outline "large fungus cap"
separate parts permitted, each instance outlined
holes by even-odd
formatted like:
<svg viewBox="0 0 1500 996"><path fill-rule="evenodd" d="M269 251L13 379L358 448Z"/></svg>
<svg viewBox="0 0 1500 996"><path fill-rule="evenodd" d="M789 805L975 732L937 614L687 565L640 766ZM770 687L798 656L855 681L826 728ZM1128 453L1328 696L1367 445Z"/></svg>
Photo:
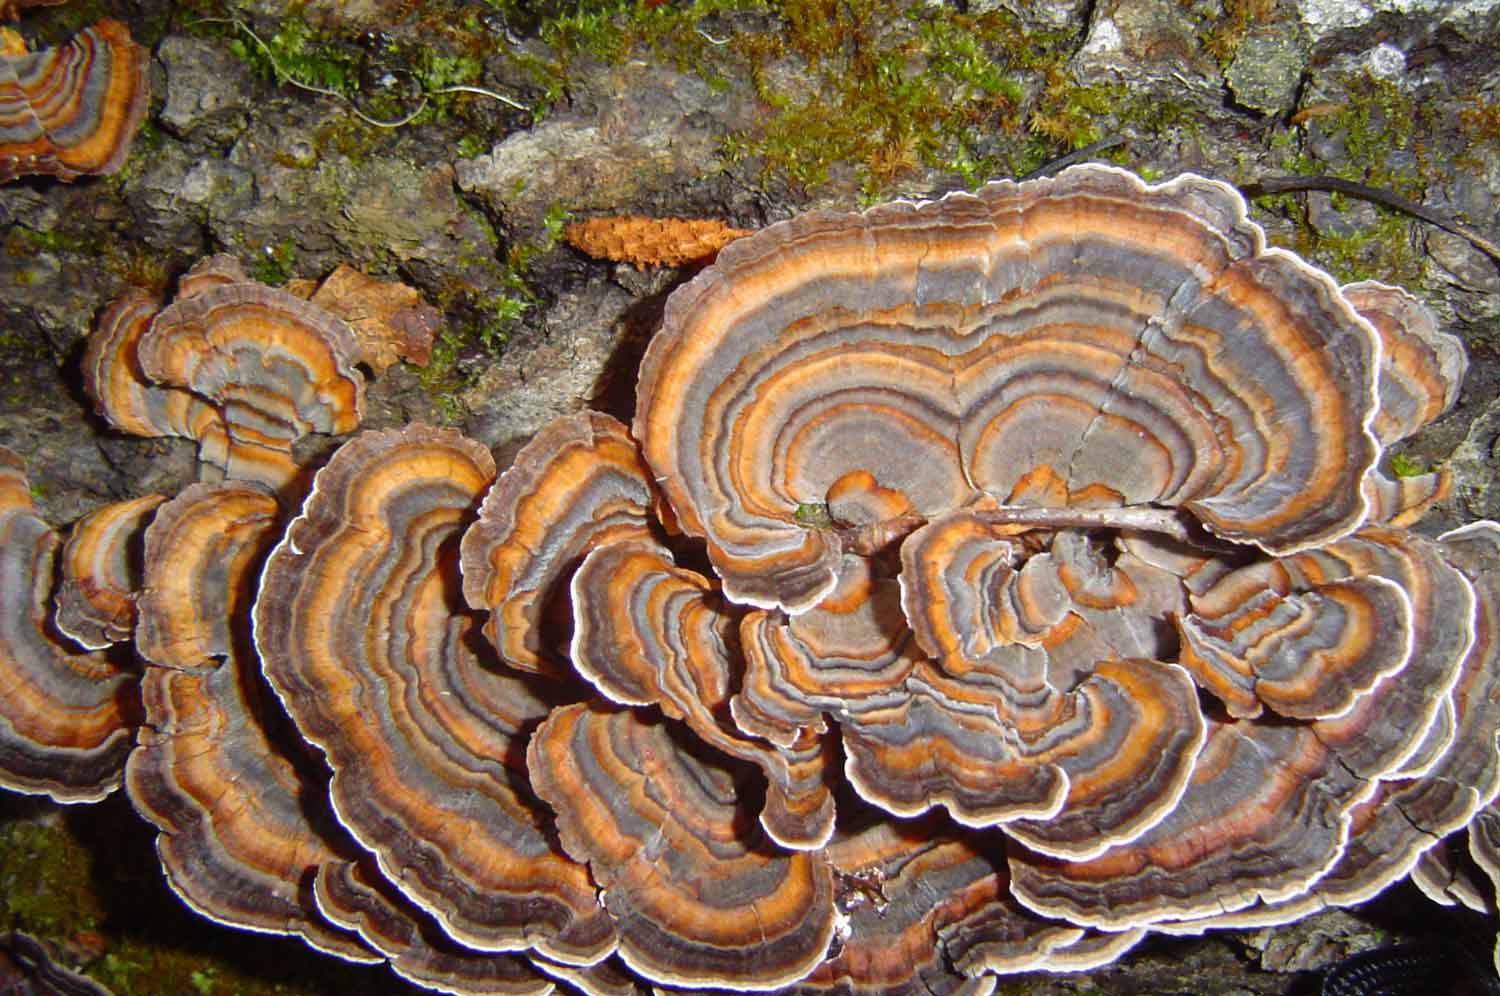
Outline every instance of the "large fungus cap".
<svg viewBox="0 0 1500 996"><path fill-rule="evenodd" d="M726 246L716 264L674 295L642 367L633 433L684 530L704 538L730 599L797 612L814 605L834 584L843 545L836 531L810 524L805 510L824 506L846 475L872 475L879 486L901 492L916 514L931 518L983 494L1004 501L1027 475L1048 467L1072 493L1092 492L1118 505L1179 506L1219 535L1283 553L1332 539L1353 529L1366 514L1359 483L1379 452L1368 426L1374 411L1379 342L1326 275L1265 243L1233 188L1189 174L1154 187L1114 168L1085 165L1043 181L998 184L924 204L889 204L858 215L810 214Z"/></svg>
<svg viewBox="0 0 1500 996"><path fill-rule="evenodd" d="M149 94L146 50L132 41L124 23L105 18L59 47L22 55L0 55L0 183L28 174L47 174L68 181L84 175L111 173L124 162L132 139L146 111ZM9 4L0 4L0 13L9 13Z"/></svg>
<svg viewBox="0 0 1500 996"><path fill-rule="evenodd" d="M598 961L614 946L613 929L583 865L558 852L546 833L542 809L518 777L526 732L549 708L521 677L474 656L476 634L458 593L458 541L495 469L487 449L452 432L415 424L401 431L362 434L340 448L315 479L312 492L265 566L254 611L255 642L266 675L303 735L323 752L334 773L328 791L338 818L358 842L376 856L381 871L415 904L431 913L449 936L480 951L535 950L568 963Z"/></svg>
<svg viewBox="0 0 1500 996"><path fill-rule="evenodd" d="M275 499L254 485L231 483L194 485L161 507L146 536L147 570L141 603L141 650L149 663L143 682L145 724L127 765L126 786L135 808L160 830L156 847L170 885L195 911L217 922L261 932L297 935L318 949L352 961L379 961L355 936L326 922L307 899L305 881L322 863L340 860L341 854L319 830L304 799L304 779L291 758L302 760L296 746L275 743L282 720L250 654L246 611L258 567L274 538L279 516Z"/></svg>
<svg viewBox="0 0 1500 996"><path fill-rule="evenodd" d="M118 787L139 712L137 675L101 652L79 653L49 623L49 599L59 538L35 513L20 456L0 446L0 786L20 792L48 795L59 802L97 802Z"/></svg>

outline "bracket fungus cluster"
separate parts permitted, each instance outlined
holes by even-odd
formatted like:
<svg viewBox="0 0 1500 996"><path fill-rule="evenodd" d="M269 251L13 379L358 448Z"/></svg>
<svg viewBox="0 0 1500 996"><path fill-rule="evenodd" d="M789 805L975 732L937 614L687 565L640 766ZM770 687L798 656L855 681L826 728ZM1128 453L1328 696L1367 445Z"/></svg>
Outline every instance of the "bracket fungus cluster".
<svg viewBox="0 0 1500 996"><path fill-rule="evenodd" d="M132 40L126 27L119 21L105 18L58 47L34 52L0 50L0 183L28 174L45 174L69 181L85 175L112 173L123 164L136 131L144 117L149 97L146 51ZM0 3L0 15L14 14L12 3ZM49 0L24 0L23 7Z"/></svg>
<svg viewBox="0 0 1500 996"><path fill-rule="evenodd" d="M118 784L161 833L158 849L172 887L205 916L248 929L291 934L351 961L385 961L417 983L456 993L729 991L870 994L986 994L1005 973L1081 970L1114 960L1146 934L1282 923L1329 905L1356 904L1409 874L1436 895L1463 894L1434 845L1467 826L1480 867L1500 868L1491 804L1500 792L1500 526L1483 521L1434 538L1405 528L1447 490L1445 474L1391 481L1377 470L1383 449L1443 414L1464 375L1464 353L1410 294L1374 283L1346 287L1265 240L1232 187L1190 175L1152 186L1114 168L1091 166L929 202L805 216L736 241L672 297L642 365L633 424L585 411L547 425L499 476L488 450L452 431L419 426L355 435L301 488L291 442L300 432L349 432L359 417L358 347L336 319L314 319L214 263L187 276L170 308L133 296L106 310L86 364L91 390L116 428L196 437L219 479L79 523L53 618L50 562L59 541L31 512L17 459L0 461L1 777L7 787L75 802ZM99 550L131 534L144 549L121 562Z"/></svg>

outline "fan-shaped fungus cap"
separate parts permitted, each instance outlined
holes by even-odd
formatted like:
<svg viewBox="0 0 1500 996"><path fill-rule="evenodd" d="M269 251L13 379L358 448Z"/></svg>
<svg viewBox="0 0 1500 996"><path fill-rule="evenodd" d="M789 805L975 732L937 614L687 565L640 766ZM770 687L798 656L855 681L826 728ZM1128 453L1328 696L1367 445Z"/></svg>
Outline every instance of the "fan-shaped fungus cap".
<svg viewBox="0 0 1500 996"><path fill-rule="evenodd" d="M1342 286L1341 293L1357 312L1377 329L1382 347L1378 389L1379 407L1372 427L1382 445L1404 439L1441 416L1456 402L1469 362L1460 339L1439 329L1435 317L1412 293L1371 280Z"/></svg>
<svg viewBox="0 0 1500 996"><path fill-rule="evenodd" d="M258 481L279 490L293 484L299 472L291 453L293 443L309 432L340 434L352 431L362 419L364 380L354 365L359 351L353 333L343 321L283 291L253 283L225 283L197 289L160 312L137 342L136 353L142 374L157 384L188 390L211 403L221 416L228 439L223 469L228 478Z"/></svg>
<svg viewBox="0 0 1500 996"><path fill-rule="evenodd" d="M564 849L588 865L603 889L603 905L619 925L619 955L636 974L665 985L746 991L772 991L807 976L825 956L835 924L831 868L821 854L768 848L744 824L732 772L679 746L663 723L625 712L606 712L575 704L555 709L531 738L527 765L535 790L554 808Z"/></svg>
<svg viewBox="0 0 1500 996"><path fill-rule="evenodd" d="M1102 927L1187 921L1173 930L1196 933L1207 927L1267 925L1295 919L1323 906L1360 903L1408 872L1422 850L1472 817L1477 807L1500 790L1500 757L1491 732L1476 734L1494 710L1494 567L1500 565L1494 527L1487 524L1436 545L1400 530L1370 529L1326 547L1272 563L1275 572L1230 572L1228 579L1259 577L1274 589L1286 579L1381 578L1406 593L1411 636L1403 668L1361 693L1340 714L1308 723L1216 723L1181 804L1141 839L1109 850L1093 861L1065 865L1013 855L1013 889L1022 902L1043 913ZM1443 702L1451 694L1458 727L1432 736L1442 728ZM1255 585L1242 583L1239 594L1254 593Z"/></svg>
<svg viewBox="0 0 1500 996"><path fill-rule="evenodd" d="M222 466L227 440L219 414L204 400L181 388L152 384L141 370L138 355L139 341L162 306L158 298L141 288L130 288L100 313L86 346L82 362L84 386L99 413L117 430L144 437L167 436L195 439L208 452L202 459Z"/></svg>
<svg viewBox="0 0 1500 996"><path fill-rule="evenodd" d="M102 653L75 653L49 623L49 599L58 538L35 513L20 456L0 446L0 787L33 794L45 794L60 802L88 802L101 800L118 786L139 713L137 677Z"/></svg>
<svg viewBox="0 0 1500 996"><path fill-rule="evenodd" d="M904 496L918 515L932 518L983 493L1003 500L1026 475L1050 467L1073 493L1091 492L1118 505L1179 506L1220 536L1284 553L1333 539L1356 527L1367 511L1358 486L1379 451L1367 426L1374 412L1378 342L1328 277L1287 253L1268 248L1232 187L1189 175L1152 187L1117 169L1085 165L1043 181L997 184L930 203L886 205L859 215L812 214L773 226L724 248L715 264L673 295L642 367L633 433L684 530L703 538L730 599L799 613L814 605L834 584L843 545L835 532L799 522L798 509L823 505L842 477L866 473Z"/></svg>
<svg viewBox="0 0 1500 996"><path fill-rule="evenodd" d="M556 851L546 835L540 810L517 777L526 729L549 708L520 677L474 659L472 620L463 613L457 577L458 538L495 469L487 449L452 432L414 424L402 431L362 434L340 448L315 479L313 490L266 564L254 610L255 642L266 675L305 738L322 750L334 774L328 790L338 818L407 897L434 916L447 934L469 947L493 951L534 949L563 962L595 961L611 950L615 934L583 865Z"/></svg>
<svg viewBox="0 0 1500 996"><path fill-rule="evenodd" d="M249 651L247 610L259 563L273 540L279 516L275 499L254 485L231 483L193 486L161 507L146 536L146 576L141 602L141 650L150 662L142 684L145 724L126 768L126 786L137 811L159 829L156 849L170 885L194 910L214 921L261 932L298 935L315 948L354 962L379 961L355 936L324 921L307 899L304 880L321 864L341 857L314 824L303 796L303 777L290 758L301 756L293 745L276 745L273 732L281 723Z"/></svg>
<svg viewBox="0 0 1500 996"><path fill-rule="evenodd" d="M135 597L140 586L142 565L140 543L147 524L165 496L153 495L100 507L75 523L61 552L62 578L55 602L54 621L59 631L86 649L98 650L132 638L136 619Z"/></svg>
<svg viewBox="0 0 1500 996"><path fill-rule="evenodd" d="M735 619L721 610L722 599L712 583L694 572L674 566L668 550L651 540L620 539L596 547L582 562L571 584L575 622L571 656L576 670L613 702L633 706L659 706L666 716L683 721L703 743L763 768L769 780L760 822L776 844L806 851L822 847L833 831L834 805L826 784L826 753L814 737L780 748L747 739L727 721L732 675L740 670L732 650Z"/></svg>
<svg viewBox="0 0 1500 996"><path fill-rule="evenodd" d="M625 427L610 417L594 413L582 413L550 421L521 451L485 498L478 522L466 531L461 545L465 596L473 608L491 613L484 631L506 662L528 671L564 672L573 616L567 601L568 583L579 562L593 547L616 540L650 538L649 513L654 499L649 476Z"/></svg>
<svg viewBox="0 0 1500 996"><path fill-rule="evenodd" d="M105 18L58 47L20 56L0 55L0 183L28 174L47 174L69 181L83 175L111 173L125 161L131 140L146 111L149 96L145 49L133 42L124 23Z"/></svg>

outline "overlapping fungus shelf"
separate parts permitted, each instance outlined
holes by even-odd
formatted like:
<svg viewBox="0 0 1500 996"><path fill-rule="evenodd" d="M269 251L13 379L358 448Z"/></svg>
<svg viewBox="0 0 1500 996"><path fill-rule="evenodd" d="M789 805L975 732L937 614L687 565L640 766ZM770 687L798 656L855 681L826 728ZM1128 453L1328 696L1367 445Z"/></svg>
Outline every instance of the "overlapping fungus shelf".
<svg viewBox="0 0 1500 996"><path fill-rule="evenodd" d="M149 97L146 51L132 40L126 27L118 21L105 18L56 48L21 54L0 54L0 183L28 174L43 174L69 181L85 175L111 173L123 165L136 130L144 118ZM0 19L13 15L15 3L0 3ZM22 0L20 6L43 4L56 0Z"/></svg>
<svg viewBox="0 0 1500 996"><path fill-rule="evenodd" d="M133 803L158 827L166 876L190 906L227 925L284 933L450 993L707 991L982 996L1010 973L1084 970L1116 960L1144 935L1282 923L1330 905L1357 904L1408 875L1438 901L1489 907L1500 854L1500 526L1483 521L1434 537L1407 529L1450 487L1445 472L1393 480L1378 469L1384 450L1440 417L1457 396L1465 355L1413 295L1375 283L1343 287L1292 254L1268 247L1231 187L1192 175L1152 186L1112 167L1084 166L1048 179L848 214L810 214L722 245L716 261L674 293L643 363L632 425L589 411L552 422L498 476L489 450L453 431L417 425L353 436L321 469L297 467L290 444L304 432L345 433L358 421L363 381L351 364L403 355L411 301L351 283L323 298L352 320L389 319L373 347L320 305L252 285L223 260L186 274L171 307L132 293L105 310L85 361L90 393L119 430L197 438L211 478L179 496L100 512L74 527L60 593L50 590L56 535L32 513L18 457L0 458L0 661L5 664L0 760L5 786L69 801L99 797L125 777ZM145 677L114 657L133 640Z"/></svg>

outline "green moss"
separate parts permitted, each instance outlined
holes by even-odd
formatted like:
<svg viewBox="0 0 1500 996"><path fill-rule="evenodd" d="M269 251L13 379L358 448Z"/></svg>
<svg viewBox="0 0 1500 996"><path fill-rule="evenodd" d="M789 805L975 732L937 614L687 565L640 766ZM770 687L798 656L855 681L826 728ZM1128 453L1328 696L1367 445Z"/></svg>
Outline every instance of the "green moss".
<svg viewBox="0 0 1500 996"><path fill-rule="evenodd" d="M96 236L86 236L61 229L41 231L18 226L13 232L18 239L33 250L77 254L92 256L101 252L102 248Z"/></svg>
<svg viewBox="0 0 1500 996"><path fill-rule="evenodd" d="M1418 461L1403 453L1395 453L1390 456L1388 465L1391 472L1398 479L1420 476L1429 472L1431 468L1422 462Z"/></svg>
<svg viewBox="0 0 1500 996"><path fill-rule="evenodd" d="M749 74L758 96L773 112L760 130L730 137L722 151L731 162L755 157L767 171L807 191L826 182L835 164L853 164L865 195L874 198L898 177L921 166L939 167L974 183L1007 170L1009 159L985 150L996 143L976 141L976 136L1023 132L1023 101L1034 52L1019 59L1013 35L1022 34L1018 20L1003 11L967 17L944 7L914 6L903 11L869 0L834 3L823 0L783 0L773 6L782 26L740 46L750 59ZM779 89L770 67L800 60L813 85Z"/></svg>
<svg viewBox="0 0 1500 996"><path fill-rule="evenodd" d="M1417 137L1429 130L1426 105L1416 104L1390 82L1367 76L1350 87L1356 95L1346 104L1326 105L1302 126L1283 130L1272 136L1271 145L1277 172L1302 176L1328 175L1396 193L1419 203L1425 194L1424 150ZM1293 221L1295 228L1290 248L1326 269L1341 281L1376 279L1397 283L1416 283L1421 273L1421 255L1409 235L1414 221L1406 214L1375 205L1377 221L1347 235L1320 233L1307 222L1302 195L1279 194L1255 198L1254 207ZM1345 151L1334 162L1324 161L1312 153L1306 130L1316 128L1331 139L1341 139ZM1330 198L1334 210L1345 210L1350 198L1334 193Z"/></svg>
<svg viewBox="0 0 1500 996"><path fill-rule="evenodd" d="M273 286L280 286L286 283L293 275L296 259L295 248L291 240L285 240L274 246L265 246L261 252L254 255L250 268L250 276L259 282Z"/></svg>
<svg viewBox="0 0 1500 996"><path fill-rule="evenodd" d="M315 31L301 16L302 3L293 3L279 21L276 33L268 35L253 34L249 26L238 20L231 22L235 35L229 42L230 50L257 70L263 78L279 84L291 80L303 85L329 90L348 97L356 90L358 79L359 57L354 49L334 38Z"/></svg>
<svg viewBox="0 0 1500 996"><path fill-rule="evenodd" d="M461 137L455 146L455 150L460 157L468 159L476 158L488 151L490 144L486 137L478 134L469 133Z"/></svg>
<svg viewBox="0 0 1500 996"><path fill-rule="evenodd" d="M794 520L799 526L809 529L827 529L834 525L826 503L800 503L794 511Z"/></svg>

